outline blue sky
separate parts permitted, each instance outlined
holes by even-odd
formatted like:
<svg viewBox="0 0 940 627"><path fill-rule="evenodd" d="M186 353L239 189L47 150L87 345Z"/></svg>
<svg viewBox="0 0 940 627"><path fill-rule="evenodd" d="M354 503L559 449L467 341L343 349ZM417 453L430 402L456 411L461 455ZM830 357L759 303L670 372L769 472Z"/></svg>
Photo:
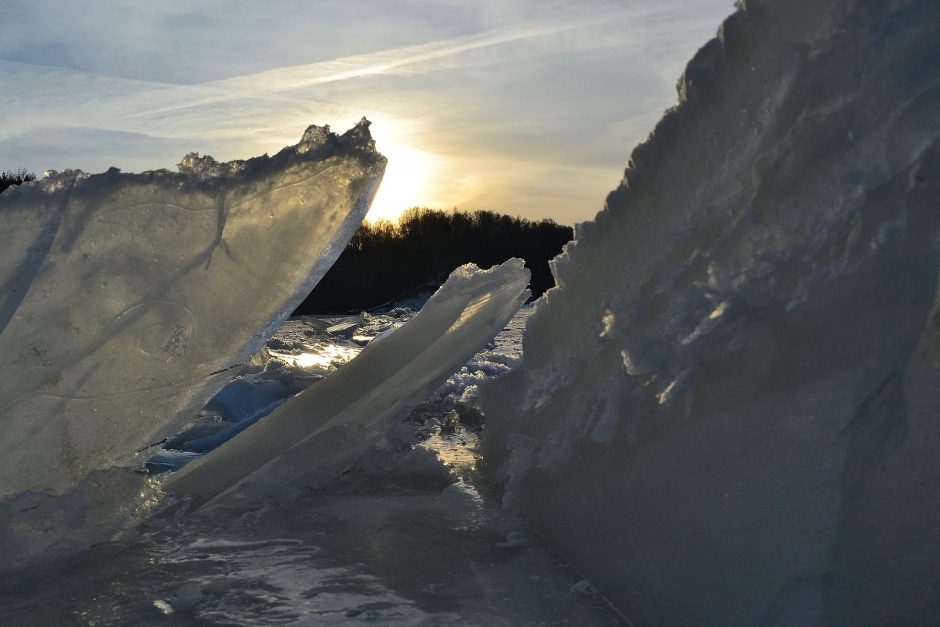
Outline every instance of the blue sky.
<svg viewBox="0 0 940 627"><path fill-rule="evenodd" d="M0 169L24 167L34 170L80 168L94 173L113 165L128 171L173 167L184 153L198 151L222 159L245 158L295 143L308 123L325 124L342 131L364 115L374 122L373 133L390 162L374 215L390 215L412 203L437 207L486 208L531 218L550 217L567 224L592 218L619 179L630 149L647 135L665 108L675 103L675 84L688 58L711 36L732 8L731 0L424 1L360 0L334 1L95 1L6 0L0 40Z"/></svg>

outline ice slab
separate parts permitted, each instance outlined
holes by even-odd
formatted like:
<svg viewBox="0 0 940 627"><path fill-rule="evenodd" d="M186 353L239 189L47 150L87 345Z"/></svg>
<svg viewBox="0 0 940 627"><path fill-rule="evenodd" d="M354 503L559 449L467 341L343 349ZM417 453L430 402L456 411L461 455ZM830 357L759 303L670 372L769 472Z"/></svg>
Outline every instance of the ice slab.
<svg viewBox="0 0 940 627"><path fill-rule="evenodd" d="M0 223L5 241L0 256L0 450L0 499L28 490L61 493L93 469L110 466L172 429L169 424L196 411L258 349L333 263L365 215L384 171L385 159L376 152L365 120L340 137L325 127L310 126L299 143L274 155L227 163L192 154L183 159L179 173L164 171L124 174L115 169L96 175L65 171L0 194Z"/></svg>
<svg viewBox="0 0 940 627"><path fill-rule="evenodd" d="M224 502L244 491L250 494L298 486L317 487L349 468L361 454L381 441L389 422L403 416L446 381L448 377L498 334L528 297L529 274L521 260L513 259L483 272L471 264L457 269L414 318L380 339L371 341L353 361L280 406L276 411L210 453L170 476L165 485L166 491L191 501L191 507L200 507L221 495Z"/></svg>
<svg viewBox="0 0 940 627"><path fill-rule="evenodd" d="M506 502L523 510L545 538L636 625L934 625L940 613L940 478L940 319L937 295L940 204L940 5L934 0L888 2L747 0L691 61L679 85L680 105L667 113L648 142L635 149L624 180L594 222L581 225L554 270L560 286L540 302L527 327L522 366L483 391L488 467L506 486Z"/></svg>

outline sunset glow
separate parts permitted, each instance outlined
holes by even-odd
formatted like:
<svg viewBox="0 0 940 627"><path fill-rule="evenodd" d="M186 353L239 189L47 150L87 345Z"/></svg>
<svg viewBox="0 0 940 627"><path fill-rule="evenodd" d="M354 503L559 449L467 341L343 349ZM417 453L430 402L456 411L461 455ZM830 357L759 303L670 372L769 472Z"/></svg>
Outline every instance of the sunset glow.
<svg viewBox="0 0 940 627"><path fill-rule="evenodd" d="M389 159L383 180L367 217L368 221L389 220L396 220L403 211L413 206L425 206L431 204L428 194L429 181L433 178L434 158L430 153L393 143L386 142L378 148Z"/></svg>

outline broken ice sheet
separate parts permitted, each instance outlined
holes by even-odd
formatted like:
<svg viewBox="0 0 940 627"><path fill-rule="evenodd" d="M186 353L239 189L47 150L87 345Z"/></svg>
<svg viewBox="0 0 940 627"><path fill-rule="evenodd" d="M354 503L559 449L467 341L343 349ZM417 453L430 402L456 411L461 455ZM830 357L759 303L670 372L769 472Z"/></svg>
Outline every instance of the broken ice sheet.
<svg viewBox="0 0 940 627"><path fill-rule="evenodd" d="M300 142L273 155L226 163L193 154L184 159L177 174L165 170L126 175L115 169L94 176L71 171L0 194L0 227L10 240L0 253L0 420L0 499L28 490L61 493L93 469L108 467L157 439L202 406L265 341L332 264L366 214L385 168L364 120L342 136L311 125Z"/></svg>
<svg viewBox="0 0 940 627"><path fill-rule="evenodd" d="M295 485L318 487L349 468L360 455L382 439L388 421L405 414L447 381L448 377L498 334L527 298L529 274L521 260L513 259L483 272L471 264L457 268L418 314L380 341L370 342L357 357L327 378L287 401L271 414L199 460L194 461L170 477L165 486L168 491L191 501L196 508L228 492L230 497L244 487L249 493L260 486L263 493Z"/></svg>

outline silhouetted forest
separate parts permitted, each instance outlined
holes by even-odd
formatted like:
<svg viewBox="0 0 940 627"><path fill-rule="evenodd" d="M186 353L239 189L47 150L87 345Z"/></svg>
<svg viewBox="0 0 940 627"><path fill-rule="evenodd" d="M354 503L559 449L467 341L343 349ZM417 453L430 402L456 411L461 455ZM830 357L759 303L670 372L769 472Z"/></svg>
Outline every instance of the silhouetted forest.
<svg viewBox="0 0 940 627"><path fill-rule="evenodd" d="M9 170L0 172L0 194L6 189L13 186L19 185L25 182L36 180L36 175L24 169L20 169L18 170Z"/></svg>
<svg viewBox="0 0 940 627"><path fill-rule="evenodd" d="M491 267L513 257L523 258L532 274L530 288L535 298L554 285L548 263L574 235L572 229L549 220L533 221L487 211L465 212L413 208L405 212L396 223L384 221L361 226L337 261L295 313L333 313L373 308L421 286L441 284L453 269L470 261L483 268Z"/></svg>

